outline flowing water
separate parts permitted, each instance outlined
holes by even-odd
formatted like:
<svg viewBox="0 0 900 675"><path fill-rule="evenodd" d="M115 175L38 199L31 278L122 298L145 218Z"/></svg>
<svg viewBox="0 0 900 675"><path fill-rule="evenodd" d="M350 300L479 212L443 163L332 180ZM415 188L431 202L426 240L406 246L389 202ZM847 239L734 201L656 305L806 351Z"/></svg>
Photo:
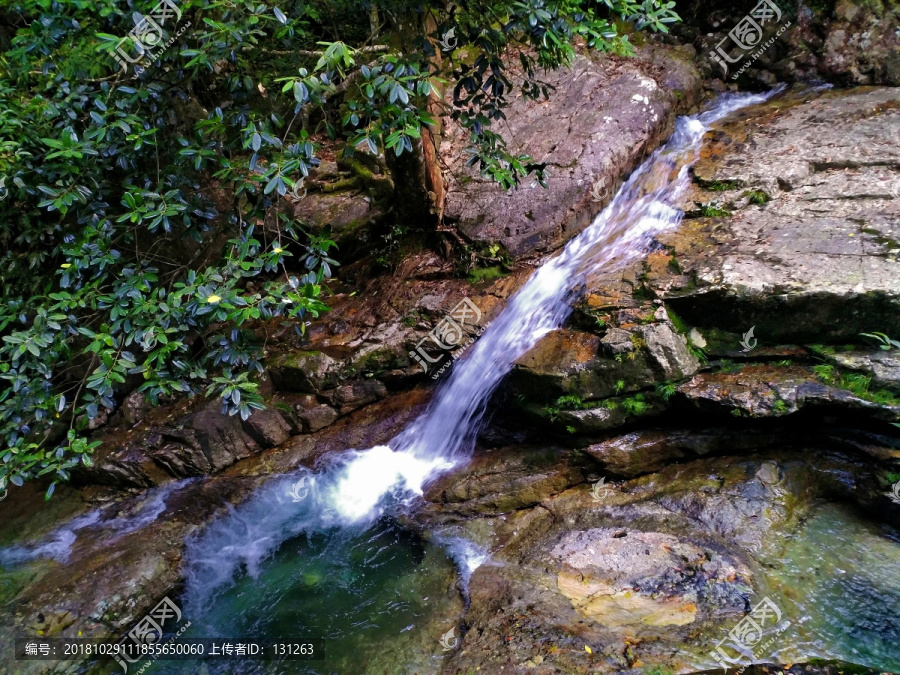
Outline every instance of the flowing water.
<svg viewBox="0 0 900 675"><path fill-rule="evenodd" d="M701 140L709 124L741 107L762 101L769 95L728 95L700 115L678 119L672 138L633 173L604 211L559 254L537 270L454 369L425 412L387 445L362 451L350 450L325 459L315 472L305 470L271 480L250 499L188 542L184 610L197 636L299 637L297 630L331 639L328 662L309 672L367 672L384 649L384 642L406 633L434 645L441 632L423 633L429 622L425 606L413 598L436 597L447 613L442 628L453 627L458 618L447 595L460 595L447 575L464 579L485 558L484 553L457 541L447 544L448 553L437 555L425 542L399 541L384 516L415 502L425 482L465 461L472 451L488 398L518 358L565 321L588 273L617 268L640 255L655 236L678 225L683 214L675 205L689 182L689 167L698 157ZM415 649L392 666L394 672L406 672ZM256 672L224 668L220 672ZM315 586L315 600L307 591Z"/></svg>
<svg viewBox="0 0 900 675"><path fill-rule="evenodd" d="M10 567L39 558L48 558L63 563L68 561L79 532L96 529L95 545L111 542L118 538L141 528L156 520L165 511L168 497L195 479L182 479L148 491L132 505L126 505L128 512L109 517L108 511L120 509L120 505L95 509L75 518L54 530L42 540L30 546L14 546L0 550L0 567Z"/></svg>

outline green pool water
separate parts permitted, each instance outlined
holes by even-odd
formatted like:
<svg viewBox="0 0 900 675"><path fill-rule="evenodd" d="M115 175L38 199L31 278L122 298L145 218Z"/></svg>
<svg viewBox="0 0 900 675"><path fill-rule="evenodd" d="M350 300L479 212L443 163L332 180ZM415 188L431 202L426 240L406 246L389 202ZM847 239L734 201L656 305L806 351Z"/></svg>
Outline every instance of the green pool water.
<svg viewBox="0 0 900 675"><path fill-rule="evenodd" d="M784 663L816 656L824 660L843 661L889 672L900 673L900 537L895 529L864 520L843 505L825 504L816 509L797 534L786 541L780 556L767 561L772 566L766 578L773 591L782 596L786 618L791 620L791 627L779 640L779 646L774 653Z"/></svg>
<svg viewBox="0 0 900 675"><path fill-rule="evenodd" d="M219 595L204 616L185 616L193 623L183 637L283 638L293 642L312 642L325 658L314 661L289 660L257 661L179 661L157 662L147 673L208 673L212 675L270 673L408 673L436 671L445 655L439 641L442 633L458 623L463 609L456 566L441 547L430 544L386 521L367 531L351 535L344 531L303 535L284 543L269 561L264 562L257 579L244 575Z"/></svg>

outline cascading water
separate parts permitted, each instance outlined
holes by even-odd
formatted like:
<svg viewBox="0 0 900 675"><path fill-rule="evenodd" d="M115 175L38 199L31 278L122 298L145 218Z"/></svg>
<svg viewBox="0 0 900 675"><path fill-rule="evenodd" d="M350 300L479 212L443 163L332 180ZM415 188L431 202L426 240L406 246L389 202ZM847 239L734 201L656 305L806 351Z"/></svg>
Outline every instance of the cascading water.
<svg viewBox="0 0 900 675"><path fill-rule="evenodd" d="M435 638L453 625L438 624L462 612L462 598L452 590L455 582L465 586L474 569L487 559L487 552L460 538L436 532L432 544L409 536L384 515L413 503L427 481L467 460L474 447L488 398L521 355L564 322L589 273L616 269L640 255L654 236L678 226L683 213L675 205L689 181L689 168L699 155L701 140L709 124L742 107L766 100L769 95L726 95L701 115L678 119L672 138L637 170L593 223L528 279L465 357L461 358L424 413L388 444L362 451L350 450L324 458L315 472L305 469L269 480L252 498L187 541L186 586L181 608L192 624L185 637L321 637L335 648L328 655L328 672L359 672L376 669L388 672L423 672L434 657ZM273 672L259 663L241 666L240 673ZM23 559L46 554L46 550L15 551ZM163 672L184 672L180 666L158 664ZM319 672L295 664L289 672ZM210 665L217 672L239 672ZM67 551L75 534L62 543ZM78 521L70 530L91 524ZM193 673L199 664L184 664Z"/></svg>
<svg viewBox="0 0 900 675"><path fill-rule="evenodd" d="M316 473L305 470L271 480L246 503L214 523L188 543L185 612L207 637L236 628L212 607L238 581L242 570L249 574L238 582L245 586L259 575L263 565L285 542L305 536L310 546L327 532L341 549L365 533L389 508L408 503L421 493L424 482L464 461L472 451L488 398L518 358L549 332L559 327L571 311L571 303L588 273L618 267L640 255L653 237L678 225L682 216L676 202L689 181L689 167L698 157L701 139L709 124L742 107L765 100L769 95L730 95L722 98L709 110L697 116L680 118L669 142L657 151L630 177L606 209L558 255L537 270L454 369L425 412L387 445L363 451L350 450L330 458ZM471 573L472 563L457 560L461 568Z"/></svg>

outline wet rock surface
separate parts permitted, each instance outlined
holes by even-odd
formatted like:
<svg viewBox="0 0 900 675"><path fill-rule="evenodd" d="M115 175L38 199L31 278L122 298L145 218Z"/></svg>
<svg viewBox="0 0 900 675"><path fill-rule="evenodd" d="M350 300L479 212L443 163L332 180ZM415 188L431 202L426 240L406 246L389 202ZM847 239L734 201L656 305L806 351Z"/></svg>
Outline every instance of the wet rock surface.
<svg viewBox="0 0 900 675"><path fill-rule="evenodd" d="M714 326L739 334L754 326L761 341L804 342L859 338L859 332L899 332L900 300L900 244L896 242L900 205L894 193L900 184L896 167L900 157L900 96L895 89L880 89L824 92L806 98L801 94L754 108L722 124L711 136L693 172L702 187L687 197L685 206L714 204L724 214L701 218L662 243L673 245L682 275L664 275L650 282L655 291L691 325Z"/></svg>
<svg viewBox="0 0 900 675"><path fill-rule="evenodd" d="M510 669L514 672L639 672L663 664L681 673L715 666L703 649L719 638L721 626L735 623L766 593L783 606L790 602L783 589L773 590L768 574L769 556L798 530L821 496L871 494L873 499L886 499L867 487L873 467L848 456L821 455L806 461L815 450L734 457L710 458L671 467L620 483L597 482L597 469L582 463L582 472L595 483L578 483L570 476L571 488L545 482L541 502L529 508L521 505L499 517L479 506L484 498L476 493L471 502L439 501L425 513L445 524L456 519L461 532L490 547L490 561L474 572L470 583L471 605L466 617L467 633L443 672L456 672L459 668ZM480 470L466 470L445 479L442 494L465 494ZM500 477L507 467L502 454L494 460L494 483L506 485ZM730 442L728 435L719 436L721 450ZM511 478L518 472L516 459L512 459ZM524 494L512 487L507 494ZM889 518L897 524L897 510Z"/></svg>

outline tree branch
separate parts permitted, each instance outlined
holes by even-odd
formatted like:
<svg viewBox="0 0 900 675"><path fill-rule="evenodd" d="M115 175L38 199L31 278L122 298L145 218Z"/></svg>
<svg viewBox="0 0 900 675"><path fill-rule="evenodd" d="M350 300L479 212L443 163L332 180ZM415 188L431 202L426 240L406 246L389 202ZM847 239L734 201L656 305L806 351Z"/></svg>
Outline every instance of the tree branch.
<svg viewBox="0 0 900 675"><path fill-rule="evenodd" d="M307 50L300 49L294 50L274 50L262 49L261 51L266 54L291 56L294 55L312 57L320 57L324 55L325 51ZM375 45L373 46L365 46L358 48L354 48L353 51L366 54L375 53L381 53L389 51L389 46L385 45Z"/></svg>

